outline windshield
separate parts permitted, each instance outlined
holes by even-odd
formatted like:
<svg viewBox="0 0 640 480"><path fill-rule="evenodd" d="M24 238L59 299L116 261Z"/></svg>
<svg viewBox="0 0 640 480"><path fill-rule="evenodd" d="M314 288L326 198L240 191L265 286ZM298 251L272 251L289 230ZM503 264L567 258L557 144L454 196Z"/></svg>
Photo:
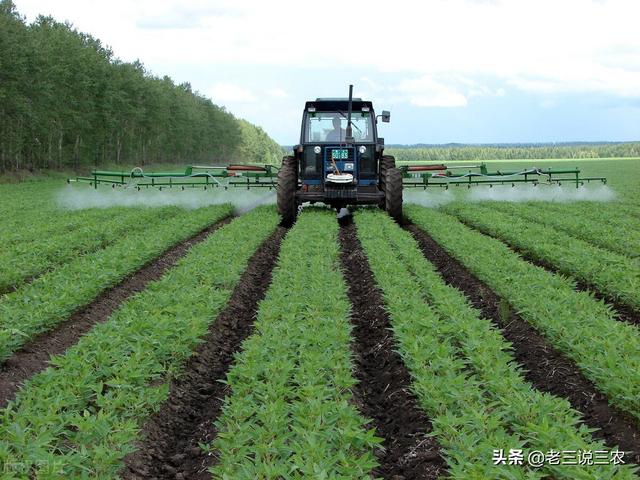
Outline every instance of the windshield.
<svg viewBox="0 0 640 480"><path fill-rule="evenodd" d="M308 112L305 128L305 143L318 142L335 142L339 143L344 142L346 134L347 120L347 112L336 111L334 112ZM371 118L371 112L352 112L352 131L355 142L373 142L373 134Z"/></svg>

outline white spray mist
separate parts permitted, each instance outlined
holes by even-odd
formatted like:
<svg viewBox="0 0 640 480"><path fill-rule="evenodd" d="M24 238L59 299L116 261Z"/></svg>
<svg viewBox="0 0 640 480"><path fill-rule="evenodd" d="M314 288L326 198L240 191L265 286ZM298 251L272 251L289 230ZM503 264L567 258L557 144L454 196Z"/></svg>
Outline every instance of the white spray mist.
<svg viewBox="0 0 640 480"><path fill-rule="evenodd" d="M146 189L140 190L101 188L97 189L73 186L69 186L57 193L57 203L62 209L77 210L92 208L107 208L120 206L148 208L170 206L175 206L187 209L194 209L203 207L228 203L233 205L237 214L244 213L260 205L275 203L275 190L263 189L253 189L249 190L237 187L226 190L218 188L205 189L165 189L161 191L154 189Z"/></svg>
<svg viewBox="0 0 640 480"><path fill-rule="evenodd" d="M467 201L476 202L486 201L523 202L557 202L561 203L581 201L608 202L616 200L616 194L614 190L604 184L582 186L578 188L567 185L560 186L541 184L537 186L529 185L519 185L515 187L503 185L494 186L493 188L481 187L470 189L465 197Z"/></svg>
<svg viewBox="0 0 640 480"><path fill-rule="evenodd" d="M457 199L456 195L450 190L445 190L441 188L436 188L424 190L425 189L411 189L405 188L403 191L403 201L406 203L412 203L431 208L436 208L442 205L453 202Z"/></svg>

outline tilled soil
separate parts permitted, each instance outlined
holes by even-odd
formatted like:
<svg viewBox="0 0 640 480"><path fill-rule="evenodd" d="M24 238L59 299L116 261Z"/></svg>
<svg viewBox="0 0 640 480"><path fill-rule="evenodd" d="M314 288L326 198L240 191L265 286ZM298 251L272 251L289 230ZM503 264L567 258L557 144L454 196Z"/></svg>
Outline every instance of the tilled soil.
<svg viewBox="0 0 640 480"><path fill-rule="evenodd" d="M103 322L125 301L133 295L144 290L149 282L157 280L195 245L201 242L214 231L232 219L228 218L215 223L188 239L174 246L115 286L105 290L89 304L83 307L53 329L36 336L2 364L0 368L0 408L5 407L7 403L15 397L16 393L25 381L48 366L50 356L62 354L73 345L96 324Z"/></svg>
<svg viewBox="0 0 640 480"><path fill-rule="evenodd" d="M604 301L613 307L615 315L619 320L635 325L640 326L640 312L636 311L630 306L625 304L608 294L601 292L597 286L571 277L579 291L589 292L596 298ZM513 246L496 236L480 231L470 224L461 219L457 219L468 227L477 231L487 236L498 240L502 242L511 250L519 255L528 262L544 269L552 273L562 275L569 278L570 276L562 272L553 264L538 258Z"/></svg>
<svg viewBox="0 0 640 480"><path fill-rule="evenodd" d="M212 478L207 469L213 464L214 458L199 447L199 443L209 443L215 438L216 432L214 422L220 413L225 396L231 392L223 382L234 361L234 354L240 350L242 342L251 334L259 302L263 299L271 280L271 273L276 263L280 245L287 231L283 226L279 228L266 240L251 258L248 266L225 308L211 324L208 332L186 365L183 374L171 382L169 396L158 412L150 417L143 426L140 441L135 452L125 457L125 467L121 474L123 479L163 479L194 480Z"/></svg>
<svg viewBox="0 0 640 480"><path fill-rule="evenodd" d="M574 408L582 413L584 422L587 426L598 429L593 436L602 440L610 447L617 445L629 454L624 460L628 462L640 463L640 429L637 421L631 416L609 404L605 395L598 391L594 384L583 375L576 363L552 347L540 333L513 310L508 303L497 295L484 283L478 279L427 234L414 225L404 227L413 234L427 260L434 264L446 282L464 293L474 307L478 308L484 316L501 329L503 335L513 346L514 355L518 363L524 368L523 375L535 388L567 399Z"/></svg>
<svg viewBox="0 0 640 480"><path fill-rule="evenodd" d="M379 467L373 472L374 476L392 480L415 479L434 479L445 472L445 464L441 456L439 445L433 437L427 436L432 430L430 421L418 405L417 400L410 390L411 378L399 354L380 292L376 285L353 224L346 224L340 229L341 261L348 288L348 296L352 304L351 319L354 337L352 348L354 353L355 375L359 382L354 389L355 400L360 411L366 417L372 419L377 435L384 438L384 450L378 453Z"/></svg>

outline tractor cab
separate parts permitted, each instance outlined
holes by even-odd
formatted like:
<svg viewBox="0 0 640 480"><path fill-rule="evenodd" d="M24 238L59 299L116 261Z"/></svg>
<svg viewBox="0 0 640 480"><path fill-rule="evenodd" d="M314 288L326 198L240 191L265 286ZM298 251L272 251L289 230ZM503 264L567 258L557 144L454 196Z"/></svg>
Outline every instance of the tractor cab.
<svg viewBox="0 0 640 480"><path fill-rule="evenodd" d="M349 205L370 204L378 205L399 220L401 215L402 195L402 178L393 158L383 155L384 141L378 137L377 126L378 120L371 102L352 97L352 86L348 98L321 98L306 102L302 117L300 143L294 147L293 155L284 158L278 181L278 207L286 223L294 220L298 204L322 202L338 209ZM391 182L395 193L391 199L393 205L388 205L387 185ZM390 114L385 111L380 116L383 122L389 122ZM389 174L393 176L392 181L386 181Z"/></svg>
<svg viewBox="0 0 640 480"><path fill-rule="evenodd" d="M351 125L351 136L347 135L349 127L348 122L348 99L319 99L314 102L307 102L303 114L301 137L299 149L302 148L302 161L300 167L300 178L303 185L340 184L349 184L357 186L366 186L375 185L378 172L376 162L377 133L375 115L371 102L365 102L357 98L352 100Z"/></svg>

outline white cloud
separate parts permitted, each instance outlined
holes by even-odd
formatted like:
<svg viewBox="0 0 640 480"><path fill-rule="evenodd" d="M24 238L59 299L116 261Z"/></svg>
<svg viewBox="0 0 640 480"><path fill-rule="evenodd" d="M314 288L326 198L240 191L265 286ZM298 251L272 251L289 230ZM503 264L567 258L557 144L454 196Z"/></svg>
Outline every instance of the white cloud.
<svg viewBox="0 0 640 480"><path fill-rule="evenodd" d="M284 89L280 88L274 88L267 90L267 94L272 97L275 98L284 98L289 97L287 93Z"/></svg>
<svg viewBox="0 0 640 480"><path fill-rule="evenodd" d="M546 98L541 101L540 104L541 107L547 109L555 107L557 105L557 101L554 99Z"/></svg>
<svg viewBox="0 0 640 480"><path fill-rule="evenodd" d="M576 70L566 73L562 78L544 73L536 75L520 75L510 79L509 83L522 90L542 94L556 93L560 94L573 93L612 93L621 97L640 97L640 71L623 70L623 68L586 65L576 66Z"/></svg>
<svg viewBox="0 0 640 480"><path fill-rule="evenodd" d="M405 96L409 101L413 105L421 107L463 107L467 105L467 99L464 95L453 88L437 81L429 76L421 76L423 77L412 79L406 79L400 82L393 90Z"/></svg>
<svg viewBox="0 0 640 480"><path fill-rule="evenodd" d="M234 84L225 82L219 82L214 85L209 92L209 94L214 101L222 104L237 103L251 103L257 101L252 91Z"/></svg>
<svg viewBox="0 0 640 480"><path fill-rule="evenodd" d="M321 8L300 1L220 0L155 0L96 2L77 0L16 0L17 8L32 20L37 13L50 14L61 20L67 19L111 45L117 55L129 61L140 57L148 65L156 62L166 64L264 65L311 68L360 68L438 76L443 75L490 76L509 81L519 89L537 91L540 86L530 82L544 81L544 90L584 92L594 90L624 96L640 96L639 86L640 44L636 20L640 17L640 3L636 0L611 0L599 2L587 0L426 0L422 2L399 0L393 2L324 0ZM340 36L321 34L314 26L336 25L336 11L340 18L356 19L362 30L349 30L348 42ZM310 19L302 29L292 30L291 25L300 25L300 18ZM370 28L375 28L375 42L371 43Z"/></svg>
<svg viewBox="0 0 640 480"><path fill-rule="evenodd" d="M493 89L479 82L461 75L449 75L436 77L429 75L405 78L392 85L383 85L367 77L361 77L358 81L366 87L366 93L358 92L363 98L376 98L377 103L407 103L419 107L466 107L470 98L480 96L503 96L506 92L503 88Z"/></svg>

